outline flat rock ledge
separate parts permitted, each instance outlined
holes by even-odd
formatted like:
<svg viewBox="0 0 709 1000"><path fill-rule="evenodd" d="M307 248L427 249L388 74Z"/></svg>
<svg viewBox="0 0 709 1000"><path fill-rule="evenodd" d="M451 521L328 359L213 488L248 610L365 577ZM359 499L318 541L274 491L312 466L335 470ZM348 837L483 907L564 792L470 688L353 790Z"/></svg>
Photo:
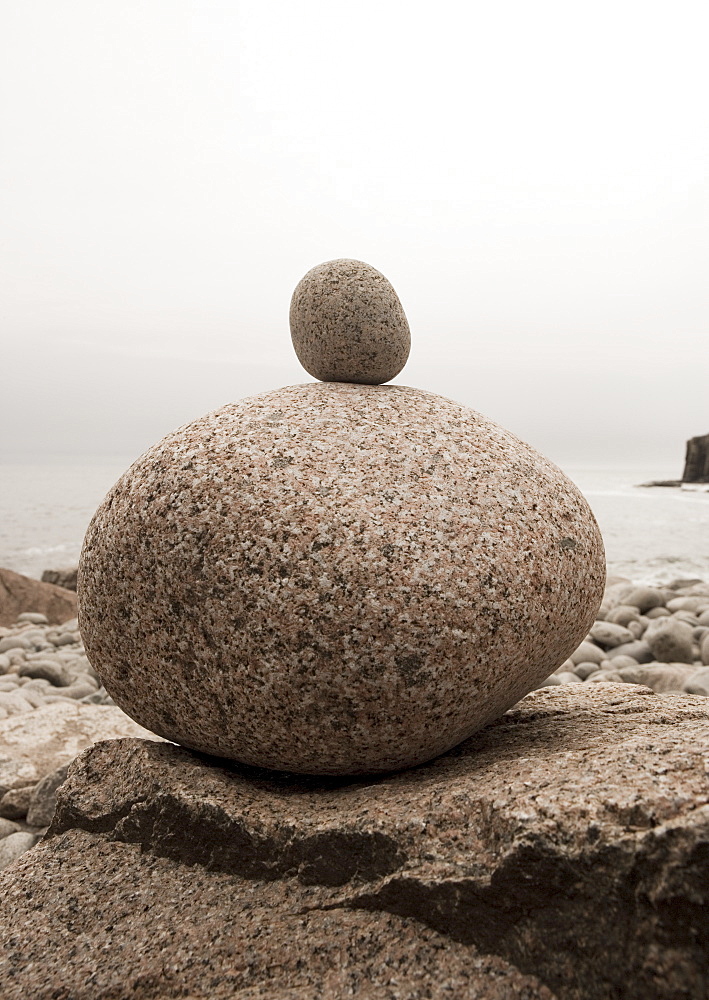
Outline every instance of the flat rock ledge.
<svg viewBox="0 0 709 1000"><path fill-rule="evenodd" d="M165 1000L169 997L295 1000L322 997L561 1000L705 998L709 992L709 710L703 697L602 682L537 690L495 723L446 755L410 771L367 779L309 779L228 764L170 745L129 738L96 744L77 757L59 794L57 811L45 840L0 874L0 995L6 1000Z"/></svg>

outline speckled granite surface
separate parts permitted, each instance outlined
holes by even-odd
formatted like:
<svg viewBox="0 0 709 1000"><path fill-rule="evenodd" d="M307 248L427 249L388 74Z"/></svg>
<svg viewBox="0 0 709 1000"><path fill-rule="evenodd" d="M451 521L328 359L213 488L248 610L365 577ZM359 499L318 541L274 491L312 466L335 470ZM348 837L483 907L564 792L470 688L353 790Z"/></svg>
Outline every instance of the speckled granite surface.
<svg viewBox="0 0 709 1000"><path fill-rule="evenodd" d="M4 1000L350 1000L553 1000L555 996L532 976L525 975L497 956L486 956L412 920L389 914L329 909L321 890L284 882L259 883L145 854L139 846L112 842L95 834L73 831L33 849L0 875L0 994Z"/></svg>
<svg viewBox="0 0 709 1000"><path fill-rule="evenodd" d="M167 1000L175 997L370 998L397 1000L549 1000L548 989L561 1000L702 1000L709 994L709 780L706 762L709 704L705 697L661 694L634 685L598 683L542 688L458 748L418 768L374 778L316 778L275 773L209 759L174 745L130 739L96 744L73 763L46 841L0 874L0 996L5 1000Z"/></svg>
<svg viewBox="0 0 709 1000"><path fill-rule="evenodd" d="M586 634L602 597L606 566L599 531L585 500L558 468L508 432L463 405L413 388L332 383L290 386L231 404L174 432L140 458L108 494L86 534L79 575L80 622L88 656L117 704L148 729L187 746L257 765L313 773L354 773L407 767L443 752L507 709L569 656Z"/></svg>
<svg viewBox="0 0 709 1000"><path fill-rule="evenodd" d="M410 347L410 330L403 308L394 289L384 275L366 263L357 260L341 259L326 262L310 270L298 284L293 294L290 309L290 323L293 346L301 363L308 373L325 381L378 384L390 381L402 370L408 358Z"/></svg>

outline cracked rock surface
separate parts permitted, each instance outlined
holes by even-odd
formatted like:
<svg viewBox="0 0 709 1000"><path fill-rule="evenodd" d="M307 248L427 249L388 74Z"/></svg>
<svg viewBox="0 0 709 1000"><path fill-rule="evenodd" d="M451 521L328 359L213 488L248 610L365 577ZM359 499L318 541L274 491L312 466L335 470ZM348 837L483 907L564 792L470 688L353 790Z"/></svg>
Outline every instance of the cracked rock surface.
<svg viewBox="0 0 709 1000"><path fill-rule="evenodd" d="M273 997L510 998L574 1000L704 998L709 991L709 759L709 712L705 698L601 683L544 688L528 696L506 715L446 755L408 772L369 778L307 778L247 768L170 745L131 739L93 745L73 764L46 839L0 875L0 996L61 1000L188 997Z"/></svg>

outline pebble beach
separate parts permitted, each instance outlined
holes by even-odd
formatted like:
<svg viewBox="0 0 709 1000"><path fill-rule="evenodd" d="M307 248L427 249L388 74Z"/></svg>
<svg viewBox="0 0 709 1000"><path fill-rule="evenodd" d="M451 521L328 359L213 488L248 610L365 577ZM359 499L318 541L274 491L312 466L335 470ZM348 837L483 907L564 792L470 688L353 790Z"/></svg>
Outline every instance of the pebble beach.
<svg viewBox="0 0 709 1000"><path fill-rule="evenodd" d="M48 827L54 811L56 790L66 777L68 764L76 754L96 740L127 736L151 736L114 706L85 654L76 618L59 625L50 625L43 614L26 612L10 627L0 627L0 871L36 844Z"/></svg>

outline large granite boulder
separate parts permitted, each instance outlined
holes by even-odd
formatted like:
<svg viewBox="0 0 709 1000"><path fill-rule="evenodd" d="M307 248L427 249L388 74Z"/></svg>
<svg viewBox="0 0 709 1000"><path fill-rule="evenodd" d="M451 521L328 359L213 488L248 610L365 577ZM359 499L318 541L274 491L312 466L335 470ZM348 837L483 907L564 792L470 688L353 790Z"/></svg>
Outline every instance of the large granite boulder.
<svg viewBox="0 0 709 1000"><path fill-rule="evenodd" d="M273 773L211 760L179 747L133 740L96 744L72 765L47 839L0 875L0 995L9 1000L167 998L289 998L318 996L444 1000L450 997L580 1000L699 1000L709 994L709 797L705 759L709 725L707 699L689 695L658 695L643 687L578 684L538 690L497 721L436 761L402 773L370 778L314 778Z"/></svg>
<svg viewBox="0 0 709 1000"><path fill-rule="evenodd" d="M224 407L173 432L142 456L109 492L87 531L79 568L80 623L88 655L112 698L145 727L185 746L255 765L315 774L369 773L412 766L445 751L506 710L565 661L585 636L604 594L605 562L600 532L585 499L559 469L519 439L465 406L414 388L380 385L399 371L409 351L409 327L395 291L381 274L360 261L337 260L312 269L295 290L290 313L293 344L309 370L328 382L287 387Z"/></svg>
<svg viewBox="0 0 709 1000"><path fill-rule="evenodd" d="M0 876L2 890L0 940L6 950L0 960L0 995L6 1000L325 1000L554 1000L554 993L498 956L487 955L409 919L385 912L329 908L331 894L293 881L254 882L230 873L181 864L109 838L77 830L31 849Z"/></svg>
<svg viewBox="0 0 709 1000"><path fill-rule="evenodd" d="M86 533L79 572L79 619L87 653L115 702L148 729L189 747L257 765L311 773L359 773L414 765L448 749L507 709L569 657L587 633L604 592L605 564L600 532L584 498L557 467L519 439L464 405L409 387L318 383L288 387L230 404L170 434L135 463L110 491Z"/></svg>
<svg viewBox="0 0 709 1000"><path fill-rule="evenodd" d="M9 626L16 622L21 613L36 612L45 616L50 624L60 624L77 616L77 597L75 592L49 583L44 583L6 569L0 569L0 626Z"/></svg>

